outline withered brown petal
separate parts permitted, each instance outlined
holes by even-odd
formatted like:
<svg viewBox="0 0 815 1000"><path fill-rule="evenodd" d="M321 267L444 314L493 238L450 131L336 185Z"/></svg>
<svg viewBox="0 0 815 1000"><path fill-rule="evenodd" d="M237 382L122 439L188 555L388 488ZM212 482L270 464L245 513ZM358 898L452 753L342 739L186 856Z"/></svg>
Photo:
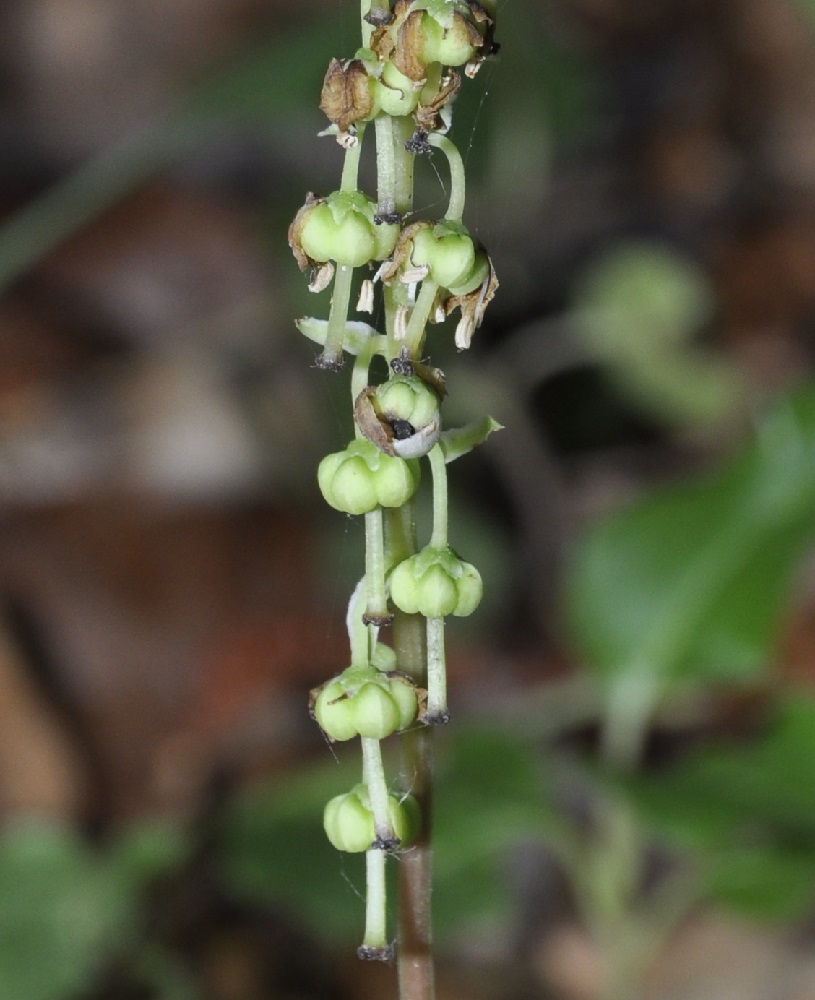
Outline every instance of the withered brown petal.
<svg viewBox="0 0 815 1000"><path fill-rule="evenodd" d="M373 108L373 102L368 74L361 60L354 60L344 63L332 58L325 76L321 96L320 107L330 121L338 127L341 132L347 132L349 127L355 122L370 116Z"/></svg>
<svg viewBox="0 0 815 1000"><path fill-rule="evenodd" d="M442 80L438 91L430 103L418 106L415 113L415 119L418 130L428 132L436 131L439 127L438 115L442 108L455 96L461 85L461 75L454 69L449 69Z"/></svg>
<svg viewBox="0 0 815 1000"><path fill-rule="evenodd" d="M391 456L396 454L393 448L393 432L389 423L380 417L375 408L373 402L376 389L374 386L368 386L360 392L355 401L354 408L354 420L367 440L371 441L379 450Z"/></svg>
<svg viewBox="0 0 815 1000"><path fill-rule="evenodd" d="M422 219L403 228L397 240L391 259L382 266L379 272L379 277L384 283L388 283L394 278L401 267L409 263L409 256L412 249L413 240L418 231L425 228L432 228L433 223Z"/></svg>
<svg viewBox="0 0 815 1000"><path fill-rule="evenodd" d="M391 57L393 64L403 75L414 81L419 81L424 79L426 75L426 65L421 55L424 42L423 19L425 15L425 11L412 11L398 29L396 45Z"/></svg>
<svg viewBox="0 0 815 1000"><path fill-rule="evenodd" d="M288 230L288 242L291 249L301 271L307 270L313 263L303 250L301 244L301 234L305 215L311 207L323 199L317 197L310 191L306 197L305 203L298 211Z"/></svg>

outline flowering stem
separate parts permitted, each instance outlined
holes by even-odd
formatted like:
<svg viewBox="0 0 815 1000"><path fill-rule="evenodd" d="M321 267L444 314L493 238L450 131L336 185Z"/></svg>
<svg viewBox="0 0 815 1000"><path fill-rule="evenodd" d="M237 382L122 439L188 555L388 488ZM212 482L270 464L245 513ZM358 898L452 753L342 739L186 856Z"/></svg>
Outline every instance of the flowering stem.
<svg viewBox="0 0 815 1000"><path fill-rule="evenodd" d="M356 142L346 148L341 179L340 191L354 193L358 187L358 174L364 130L364 124L357 131Z"/></svg>
<svg viewBox="0 0 815 1000"><path fill-rule="evenodd" d="M446 666L444 633L445 623L444 618L428 618L426 623L427 639L427 705L425 721L432 724L446 723L448 720Z"/></svg>
<svg viewBox="0 0 815 1000"><path fill-rule="evenodd" d="M369 630L363 619L363 613L367 596L366 577L363 577L356 586L349 602L346 618L352 664L361 665L370 663L370 647Z"/></svg>
<svg viewBox="0 0 815 1000"><path fill-rule="evenodd" d="M433 775L434 767L434 730L429 727L413 727L403 733L401 739L401 783L417 801L421 817L421 828L410 849L401 857L399 868L398 967L400 1000L435 1000L435 982L431 922L432 856L431 844ZM394 625L394 643L398 666L420 686L427 687L426 635L424 618L396 611ZM387 524L391 558L397 563L416 552L415 505L412 501L401 508L387 511Z"/></svg>
<svg viewBox="0 0 815 1000"><path fill-rule="evenodd" d="M417 357L421 352L421 346L423 342L427 325L435 300L438 289L438 284L426 278L422 283L420 291L411 314L404 340L405 345L411 357Z"/></svg>
<svg viewBox="0 0 815 1000"><path fill-rule="evenodd" d="M377 625L390 623L391 617L388 610L385 583L385 553L382 508L378 507L365 515L366 604L365 619L367 624Z"/></svg>
<svg viewBox="0 0 815 1000"><path fill-rule="evenodd" d="M447 473L444 452L440 445L436 444L428 454L433 482L433 528L429 546L438 549L446 549L448 545L448 504Z"/></svg>
<svg viewBox="0 0 815 1000"><path fill-rule="evenodd" d="M361 958L390 960L392 952L387 940L386 925L386 886L385 869L386 855L381 849L371 849L366 852L366 907L365 928L362 947L358 950Z"/></svg>
<svg viewBox="0 0 815 1000"><path fill-rule="evenodd" d="M465 193L466 189L464 164L459 151L449 138L438 133L431 133L427 138L428 144L441 150L447 158L450 173L451 189L446 220L461 223L465 201Z"/></svg>
<svg viewBox="0 0 815 1000"><path fill-rule="evenodd" d="M388 812L388 792L382 758L380 740L368 737L361 737L363 768L363 782L367 785L376 836L375 847L386 850L395 846L395 839Z"/></svg>
<svg viewBox="0 0 815 1000"><path fill-rule="evenodd" d="M378 197L378 213L382 216L391 216L396 210L396 169L393 121L390 117L382 115L375 120L377 177Z"/></svg>
<svg viewBox="0 0 815 1000"><path fill-rule="evenodd" d="M375 350L374 338L372 335L360 349L354 362L351 379L351 390L352 402L356 401L359 395L368 385L371 360ZM355 434L358 439L364 437L355 420Z"/></svg>
<svg viewBox="0 0 815 1000"><path fill-rule="evenodd" d="M325 344L322 354L317 359L318 367L337 370L344 364L342 347L350 302L353 273L353 268L346 265L338 265L336 270Z"/></svg>

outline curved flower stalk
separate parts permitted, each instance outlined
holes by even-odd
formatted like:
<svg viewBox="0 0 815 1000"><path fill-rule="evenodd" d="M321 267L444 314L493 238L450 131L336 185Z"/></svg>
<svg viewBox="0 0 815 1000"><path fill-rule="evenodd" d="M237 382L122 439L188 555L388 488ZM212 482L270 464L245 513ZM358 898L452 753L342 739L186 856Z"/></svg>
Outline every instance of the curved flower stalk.
<svg viewBox="0 0 815 1000"><path fill-rule="evenodd" d="M348 603L350 665L311 693L311 713L331 741L360 741L362 781L329 801L324 816L325 833L337 849L366 854L366 927L359 953L362 958L389 959L394 951L387 928L386 856L399 848L400 913L397 946L401 1000L431 1000L434 994L430 925L430 800L432 784L432 727L448 719L443 619L475 611L483 585L476 567L460 559L448 544L447 464L482 442L498 425L490 417L466 428L444 429L445 377L424 359L432 349L429 327L458 312L455 344L467 349L498 284L488 252L464 225L465 173L463 161L449 135L455 94L494 50L494 0L362 0L361 47L349 58L330 61L319 102L330 123L323 135L333 136L346 153L339 190L320 196L309 194L288 230L291 249L313 292L332 291L327 320L311 317L298 320L299 330L321 347L317 367L338 372L352 356L351 395L355 432L352 442L323 458L316 473L322 497L338 511L365 518L364 576ZM414 162L436 150L446 158L450 179L450 201L443 219L413 219ZM432 480L434 520L431 539L422 546L417 536L414 505L425 464ZM370 135L375 141L377 191L358 190L359 161ZM386 776L380 743L389 737L401 740L403 765L400 779ZM351 315L355 286L358 290L356 311L384 317L381 331ZM388 377L371 382L371 361L384 358Z"/></svg>

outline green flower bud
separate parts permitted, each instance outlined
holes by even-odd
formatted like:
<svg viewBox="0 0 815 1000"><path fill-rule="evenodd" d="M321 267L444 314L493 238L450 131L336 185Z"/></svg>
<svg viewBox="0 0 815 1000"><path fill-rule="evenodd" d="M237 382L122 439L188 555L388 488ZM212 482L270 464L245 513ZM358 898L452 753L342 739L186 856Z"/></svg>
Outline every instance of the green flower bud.
<svg viewBox="0 0 815 1000"><path fill-rule="evenodd" d="M329 801L324 810L324 829L329 840L336 849L352 853L359 853L369 850L375 839L374 817L370 805L368 790L366 784L358 784L350 792L337 796ZM391 794L388 799L388 816L394 835L402 844L406 844L418 833L419 821L418 805L409 795L403 801Z"/></svg>
<svg viewBox="0 0 815 1000"><path fill-rule="evenodd" d="M415 234L410 259L412 266L429 266L429 277L444 289L462 285L469 279L475 265L476 251L474 242L462 225L446 222L442 222L433 227L422 228Z"/></svg>
<svg viewBox="0 0 815 1000"><path fill-rule="evenodd" d="M384 65L381 77L377 82L375 102L380 110L391 117L400 117L409 115L414 111L419 101L419 93L414 87L411 80L399 71L392 62L388 61Z"/></svg>
<svg viewBox="0 0 815 1000"><path fill-rule="evenodd" d="M344 741L359 736L376 739L382 739L412 724L418 712L418 702L415 686L408 677L397 673L384 674L370 666L352 666L312 695L312 715L331 740Z"/></svg>
<svg viewBox="0 0 815 1000"><path fill-rule="evenodd" d="M461 283L454 286L447 286L450 293L454 296L464 296L469 294L476 289L483 285L488 278L490 273L490 263L489 258L486 252L482 250L477 252L474 264L469 274Z"/></svg>
<svg viewBox="0 0 815 1000"><path fill-rule="evenodd" d="M395 671L397 667L397 659L395 651L389 646L381 642L377 642L371 656L371 665L381 672L386 673Z"/></svg>
<svg viewBox="0 0 815 1000"><path fill-rule="evenodd" d="M449 27L445 27L427 13L422 20L423 43L421 47L421 58L427 63L437 62L447 66L454 67L463 65L471 60L475 54L481 38L470 23L460 13L454 13Z"/></svg>
<svg viewBox="0 0 815 1000"><path fill-rule="evenodd" d="M413 495L419 483L420 476L418 463L414 460L408 460L384 454L367 440L355 440L344 451L328 455L320 463L317 474L319 487L326 501L336 509L349 514L369 513L378 506L391 507L400 507Z"/></svg>
<svg viewBox="0 0 815 1000"><path fill-rule="evenodd" d="M450 549L438 549L427 546L420 552L397 565L390 577L390 591L393 602L403 611L410 614L418 613L428 618L442 618L449 615L466 616L472 613L480 602L483 592L483 586L480 575L474 566L462 560Z"/></svg>
<svg viewBox="0 0 815 1000"><path fill-rule="evenodd" d="M351 267L357 267L374 260L382 260L389 256L393 250L398 234L398 225L375 224L376 203L360 192L338 192L331 193L325 200L316 200L302 208L290 232L290 242L296 240L298 247L310 260L322 263L329 261Z"/></svg>

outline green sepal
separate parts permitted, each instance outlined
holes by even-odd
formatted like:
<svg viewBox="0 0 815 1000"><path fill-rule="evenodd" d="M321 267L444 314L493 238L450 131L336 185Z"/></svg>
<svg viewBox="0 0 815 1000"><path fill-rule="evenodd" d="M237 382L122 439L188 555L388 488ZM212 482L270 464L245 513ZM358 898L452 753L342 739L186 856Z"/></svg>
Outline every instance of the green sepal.
<svg viewBox="0 0 815 1000"><path fill-rule="evenodd" d="M387 341L385 337L368 324L361 321L347 321L342 343L342 347L345 352L355 356L364 352L373 340L373 353L384 353L387 346ZM320 346L324 346L327 336L328 320L311 317L304 317L294 321L297 328L306 337Z"/></svg>
<svg viewBox="0 0 815 1000"><path fill-rule="evenodd" d="M492 417L488 416L480 420L470 423L460 428L456 428L442 432L439 442L447 464L468 453L480 444L484 443L491 434L504 428L504 427Z"/></svg>

